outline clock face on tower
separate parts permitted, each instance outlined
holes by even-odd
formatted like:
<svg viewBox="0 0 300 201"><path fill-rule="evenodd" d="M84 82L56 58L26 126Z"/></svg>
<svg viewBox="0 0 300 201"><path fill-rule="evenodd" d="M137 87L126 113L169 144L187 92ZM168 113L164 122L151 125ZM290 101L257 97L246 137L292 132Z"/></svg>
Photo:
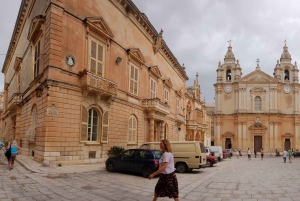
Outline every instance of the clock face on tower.
<svg viewBox="0 0 300 201"><path fill-rule="evenodd" d="M283 90L285 93L289 93L291 90L290 86L289 85L285 85L283 88Z"/></svg>
<svg viewBox="0 0 300 201"><path fill-rule="evenodd" d="M232 86L231 85L227 85L224 87L224 91L227 93L231 92L232 88Z"/></svg>

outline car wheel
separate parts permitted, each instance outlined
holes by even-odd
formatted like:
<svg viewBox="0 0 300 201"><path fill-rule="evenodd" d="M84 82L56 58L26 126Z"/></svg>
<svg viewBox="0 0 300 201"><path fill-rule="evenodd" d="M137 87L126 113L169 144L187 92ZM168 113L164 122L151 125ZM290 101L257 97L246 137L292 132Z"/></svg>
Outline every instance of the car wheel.
<svg viewBox="0 0 300 201"><path fill-rule="evenodd" d="M152 175L152 171L153 172L151 168L146 166L146 167L143 168L142 173L145 178L148 178L151 173Z"/></svg>
<svg viewBox="0 0 300 201"><path fill-rule="evenodd" d="M212 161L211 160L207 160L206 164L208 168L209 167L212 167L213 165Z"/></svg>
<svg viewBox="0 0 300 201"><path fill-rule="evenodd" d="M107 171L111 172L115 171L115 168L113 163L111 162L109 162L106 167Z"/></svg>
<svg viewBox="0 0 300 201"><path fill-rule="evenodd" d="M187 172L187 168L188 169L186 165L187 164L182 163L178 163L176 166L176 168L179 173L183 173Z"/></svg>

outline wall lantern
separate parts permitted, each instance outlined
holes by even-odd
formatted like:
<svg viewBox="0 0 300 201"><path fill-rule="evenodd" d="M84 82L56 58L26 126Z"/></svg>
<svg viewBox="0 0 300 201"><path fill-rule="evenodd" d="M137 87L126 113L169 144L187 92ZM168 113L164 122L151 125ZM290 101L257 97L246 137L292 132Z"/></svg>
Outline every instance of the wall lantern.
<svg viewBox="0 0 300 201"><path fill-rule="evenodd" d="M40 98L42 96L43 92L43 90L41 86L39 86L39 87L35 89L37 99L38 98Z"/></svg>
<svg viewBox="0 0 300 201"><path fill-rule="evenodd" d="M117 57L116 61L114 62L117 64L119 64L122 60L122 58L121 57Z"/></svg>

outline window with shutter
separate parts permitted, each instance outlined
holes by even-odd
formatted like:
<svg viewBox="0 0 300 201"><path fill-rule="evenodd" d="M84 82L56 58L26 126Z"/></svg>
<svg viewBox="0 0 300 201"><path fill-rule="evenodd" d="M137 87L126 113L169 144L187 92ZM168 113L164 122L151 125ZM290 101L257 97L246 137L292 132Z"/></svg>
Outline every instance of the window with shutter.
<svg viewBox="0 0 300 201"><path fill-rule="evenodd" d="M133 95L138 95L138 84L139 70L138 68L132 65L131 64L130 73L130 80L129 89L130 93L135 94Z"/></svg>
<svg viewBox="0 0 300 201"><path fill-rule="evenodd" d="M87 109L83 106L82 105L81 116L81 138L80 136L81 141L87 141L87 137L88 125L87 121L88 119L88 113Z"/></svg>
<svg viewBox="0 0 300 201"><path fill-rule="evenodd" d="M100 76L103 76L104 56L104 45L97 41L93 39L90 39L90 51L89 58L90 56L89 62L90 68L90 72L94 73Z"/></svg>
<svg viewBox="0 0 300 201"><path fill-rule="evenodd" d="M156 82L152 79L150 79L150 99L152 99L156 98Z"/></svg>
<svg viewBox="0 0 300 201"><path fill-rule="evenodd" d="M90 109L88 113L88 120L87 137L87 141L97 141L99 121L99 119L97 111L93 109Z"/></svg>
<svg viewBox="0 0 300 201"><path fill-rule="evenodd" d="M40 61L40 42L39 40L36 44L35 48L34 57L34 77L37 77L39 75Z"/></svg>
<svg viewBox="0 0 300 201"><path fill-rule="evenodd" d="M101 141L103 142L107 142L108 140L108 132L109 118L109 114L107 110L103 115L102 128L102 134Z"/></svg>
<svg viewBox="0 0 300 201"><path fill-rule="evenodd" d="M262 104L261 97L257 96L256 96L254 100L254 105L255 103L254 108L255 106L255 111L261 111L262 109Z"/></svg>
<svg viewBox="0 0 300 201"><path fill-rule="evenodd" d="M137 120L134 116L130 116L129 120L128 131L128 143L136 143L137 139L136 141L137 137Z"/></svg>
<svg viewBox="0 0 300 201"><path fill-rule="evenodd" d="M179 114L180 101L179 98L176 98L176 114Z"/></svg>
<svg viewBox="0 0 300 201"><path fill-rule="evenodd" d="M167 103L168 105L169 99L169 92L166 88L164 91L165 92L164 95L165 103Z"/></svg>

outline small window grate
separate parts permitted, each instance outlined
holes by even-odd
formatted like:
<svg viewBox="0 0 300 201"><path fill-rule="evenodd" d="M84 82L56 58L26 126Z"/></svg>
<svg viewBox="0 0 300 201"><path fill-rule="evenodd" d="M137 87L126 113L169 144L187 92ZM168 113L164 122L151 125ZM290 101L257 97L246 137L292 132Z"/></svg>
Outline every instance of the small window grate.
<svg viewBox="0 0 300 201"><path fill-rule="evenodd" d="M90 151L89 154L89 158L96 158L96 151Z"/></svg>

